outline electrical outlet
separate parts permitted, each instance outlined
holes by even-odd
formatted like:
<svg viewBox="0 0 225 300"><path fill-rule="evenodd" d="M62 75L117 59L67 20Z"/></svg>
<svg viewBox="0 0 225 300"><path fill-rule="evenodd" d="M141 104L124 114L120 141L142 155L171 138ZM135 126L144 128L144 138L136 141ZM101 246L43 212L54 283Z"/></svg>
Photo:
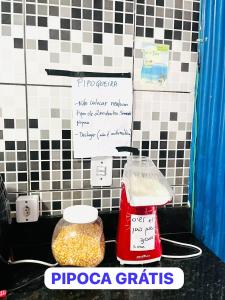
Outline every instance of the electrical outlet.
<svg viewBox="0 0 225 300"><path fill-rule="evenodd" d="M17 198L16 203L16 219L18 223L31 222L35 222L38 220L39 214L39 196L37 195L32 195L28 196L21 196Z"/></svg>
<svg viewBox="0 0 225 300"><path fill-rule="evenodd" d="M112 157L96 157L91 159L91 186L111 186L112 184Z"/></svg>

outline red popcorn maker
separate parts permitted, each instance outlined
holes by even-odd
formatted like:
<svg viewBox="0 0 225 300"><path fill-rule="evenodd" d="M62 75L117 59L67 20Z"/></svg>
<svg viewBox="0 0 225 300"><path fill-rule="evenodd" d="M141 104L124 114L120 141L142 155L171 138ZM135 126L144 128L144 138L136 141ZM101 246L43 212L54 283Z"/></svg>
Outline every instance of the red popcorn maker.
<svg viewBox="0 0 225 300"><path fill-rule="evenodd" d="M122 187L120 203L120 210L116 244L117 254L117 258L120 264L141 264L154 262L160 260L162 255L162 251L157 214L157 206L163 205L172 200L173 192L171 188L164 177L151 160L147 157L140 157L138 149L130 147L117 147L117 151L128 151L134 154L129 157L123 171Z"/></svg>

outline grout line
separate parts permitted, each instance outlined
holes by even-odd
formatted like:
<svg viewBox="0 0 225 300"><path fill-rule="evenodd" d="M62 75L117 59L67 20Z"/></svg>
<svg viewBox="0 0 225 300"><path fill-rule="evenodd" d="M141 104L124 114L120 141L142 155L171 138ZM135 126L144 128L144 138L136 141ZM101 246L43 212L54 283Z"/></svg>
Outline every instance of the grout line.
<svg viewBox="0 0 225 300"><path fill-rule="evenodd" d="M24 42L24 59L25 77L25 92L26 110L26 128L27 146L27 179L28 187L27 194L30 195L30 184L31 180L30 175L31 177L30 170L30 159L29 154L30 150L29 141L29 125L28 106L28 94L27 75L27 62L26 43L26 1L23 1L23 24Z"/></svg>

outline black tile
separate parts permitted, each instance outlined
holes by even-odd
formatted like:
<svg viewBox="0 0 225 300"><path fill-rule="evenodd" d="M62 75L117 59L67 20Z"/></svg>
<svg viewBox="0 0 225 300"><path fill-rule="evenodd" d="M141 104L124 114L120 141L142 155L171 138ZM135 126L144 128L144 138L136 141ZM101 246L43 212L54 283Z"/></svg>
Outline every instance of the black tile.
<svg viewBox="0 0 225 300"><path fill-rule="evenodd" d="M63 171L63 180L67 179L71 179L71 171Z"/></svg>
<svg viewBox="0 0 225 300"><path fill-rule="evenodd" d="M4 12L10 12L11 10L11 3L9 2L1 2L1 11Z"/></svg>
<svg viewBox="0 0 225 300"><path fill-rule="evenodd" d="M39 172L31 172L31 180L34 181L38 181L39 179Z"/></svg>
<svg viewBox="0 0 225 300"><path fill-rule="evenodd" d="M160 173L161 172L163 176L166 176L166 169L160 169Z"/></svg>
<svg viewBox="0 0 225 300"><path fill-rule="evenodd" d="M6 163L6 171L11 172L16 171L16 163Z"/></svg>
<svg viewBox="0 0 225 300"><path fill-rule="evenodd" d="M158 141L151 141L151 149L158 149Z"/></svg>
<svg viewBox="0 0 225 300"><path fill-rule="evenodd" d="M134 121L133 124L133 130L141 130L141 122L139 121Z"/></svg>
<svg viewBox="0 0 225 300"><path fill-rule="evenodd" d="M182 21L176 20L174 20L174 29L182 29Z"/></svg>
<svg viewBox="0 0 225 300"><path fill-rule="evenodd" d="M146 6L146 15L149 16L154 16L154 7L152 6Z"/></svg>
<svg viewBox="0 0 225 300"><path fill-rule="evenodd" d="M16 13L22 13L22 3L13 3L13 12Z"/></svg>
<svg viewBox="0 0 225 300"><path fill-rule="evenodd" d="M51 145L52 143L52 149L60 149L60 141L58 140L52 140Z"/></svg>
<svg viewBox="0 0 225 300"><path fill-rule="evenodd" d="M166 158L166 152L167 154L166 150L162 150L160 151L159 152L159 157L160 159L165 158Z"/></svg>
<svg viewBox="0 0 225 300"><path fill-rule="evenodd" d="M131 57L132 57L132 48L130 47L124 47L124 56Z"/></svg>
<svg viewBox="0 0 225 300"><path fill-rule="evenodd" d="M65 149L71 149L71 141L67 140L63 140L62 143L62 148Z"/></svg>
<svg viewBox="0 0 225 300"><path fill-rule="evenodd" d="M60 27L63 29L70 29L70 19L66 19L62 18L64 19L60 19Z"/></svg>
<svg viewBox="0 0 225 300"><path fill-rule="evenodd" d="M83 19L87 19L91 20L92 18L92 10L87 9L83 9Z"/></svg>
<svg viewBox="0 0 225 300"><path fill-rule="evenodd" d="M160 149L167 149L167 141L160 141Z"/></svg>
<svg viewBox="0 0 225 300"><path fill-rule="evenodd" d="M30 160L39 160L39 152L37 151L30 151Z"/></svg>
<svg viewBox="0 0 225 300"><path fill-rule="evenodd" d="M142 141L142 149L149 149L149 141Z"/></svg>
<svg viewBox="0 0 225 300"><path fill-rule="evenodd" d="M76 8L72 8L72 18L79 18L80 20L81 16L81 9Z"/></svg>
<svg viewBox="0 0 225 300"><path fill-rule="evenodd" d="M144 35L144 28L142 27L136 27L136 36L140 36L143 37Z"/></svg>
<svg viewBox="0 0 225 300"><path fill-rule="evenodd" d="M43 161L45 162L41 162L41 169L44 170L49 170L50 169L50 165L49 161Z"/></svg>
<svg viewBox="0 0 225 300"><path fill-rule="evenodd" d="M41 149L47 149L47 151L50 147L49 141L43 140L41 142Z"/></svg>
<svg viewBox="0 0 225 300"><path fill-rule="evenodd" d="M133 24L133 15L131 14L125 14L125 23L129 24Z"/></svg>
<svg viewBox="0 0 225 300"><path fill-rule="evenodd" d="M198 29L198 22L192 22L192 31L198 31L199 27Z"/></svg>
<svg viewBox="0 0 225 300"><path fill-rule="evenodd" d="M142 16L136 16L136 25L139 26L144 26L144 17Z"/></svg>
<svg viewBox="0 0 225 300"><path fill-rule="evenodd" d="M115 11L123 11L123 2L116 1L115 4Z"/></svg>
<svg viewBox="0 0 225 300"><path fill-rule="evenodd" d="M145 0L137 0L137 3L144 4L145 2ZM134 0L127 0L132 2Z"/></svg>
<svg viewBox="0 0 225 300"><path fill-rule="evenodd" d="M101 206L101 200L99 199L93 199L93 206L97 208L100 208Z"/></svg>
<svg viewBox="0 0 225 300"><path fill-rule="evenodd" d="M165 168L166 166L166 160L159 160L159 168Z"/></svg>
<svg viewBox="0 0 225 300"><path fill-rule="evenodd" d="M17 141L17 150L26 150L26 142L24 141Z"/></svg>
<svg viewBox="0 0 225 300"><path fill-rule="evenodd" d="M160 139L162 140L166 140L168 137L168 132L166 131L160 131Z"/></svg>
<svg viewBox="0 0 225 300"><path fill-rule="evenodd" d="M112 206L114 207L118 207L120 202L120 199L118 198L112 198Z"/></svg>
<svg viewBox="0 0 225 300"><path fill-rule="evenodd" d="M173 31L171 30L165 30L164 33L164 38L167 39L172 39L172 37Z"/></svg>
<svg viewBox="0 0 225 300"><path fill-rule="evenodd" d="M62 139L71 139L71 130L62 130Z"/></svg>
<svg viewBox="0 0 225 300"><path fill-rule="evenodd" d="M198 33L193 32L192 35L192 41L195 42L197 41L198 37Z"/></svg>
<svg viewBox="0 0 225 300"><path fill-rule="evenodd" d="M63 151L62 154L62 158L65 159L71 159L71 151Z"/></svg>
<svg viewBox="0 0 225 300"><path fill-rule="evenodd" d="M181 63L181 72L189 72L189 63Z"/></svg>
<svg viewBox="0 0 225 300"><path fill-rule="evenodd" d="M38 50L43 50L47 51L48 49L48 41L44 40L38 40Z"/></svg>
<svg viewBox="0 0 225 300"><path fill-rule="evenodd" d="M191 132L186 132L186 139L190 140L191 138Z"/></svg>
<svg viewBox="0 0 225 300"><path fill-rule="evenodd" d="M172 150L169 150L168 153L168 158L175 158L176 151Z"/></svg>
<svg viewBox="0 0 225 300"><path fill-rule="evenodd" d="M92 56L90 55L83 55L83 65L92 65Z"/></svg>
<svg viewBox="0 0 225 300"><path fill-rule="evenodd" d="M191 142L190 141L186 141L185 146L186 149L190 149L191 146Z"/></svg>
<svg viewBox="0 0 225 300"><path fill-rule="evenodd" d="M59 7L57 6L49 6L49 15L52 16L59 16Z"/></svg>
<svg viewBox="0 0 225 300"><path fill-rule="evenodd" d="M123 13L115 13L115 22L118 23L123 23Z"/></svg>
<svg viewBox="0 0 225 300"><path fill-rule="evenodd" d="M113 163L113 168L120 168L120 160L115 160L114 158Z"/></svg>
<svg viewBox="0 0 225 300"><path fill-rule="evenodd" d="M94 33L93 36L93 43L103 44L102 43L102 34ZM88 60L89 64L88 62L89 65L91 61L91 65L92 64L91 60L92 62L92 57L88 55L83 55L86 56L90 57Z"/></svg>
<svg viewBox="0 0 225 300"><path fill-rule="evenodd" d="M184 149L184 141L178 141L177 144L177 149Z"/></svg>
<svg viewBox="0 0 225 300"><path fill-rule="evenodd" d="M175 29L174 34L174 40L181 40L182 38L182 31L176 31Z"/></svg>
<svg viewBox="0 0 225 300"><path fill-rule="evenodd" d="M192 20L195 21L199 21L199 13L195 12L193 12L192 16Z"/></svg>
<svg viewBox="0 0 225 300"><path fill-rule="evenodd" d="M4 128L14 128L15 127L14 123L14 119L4 119Z"/></svg>
<svg viewBox="0 0 225 300"><path fill-rule="evenodd" d="M104 0L95 0L94 3L94 8L102 9L102 1Z"/></svg>
<svg viewBox="0 0 225 300"><path fill-rule="evenodd" d="M11 15L9 14L2 14L1 17L1 23L4 24L11 24Z"/></svg>
<svg viewBox="0 0 225 300"><path fill-rule="evenodd" d="M161 18L156 18L155 22L155 26L161 28L163 28L164 24L163 26L164 23L164 20Z"/></svg>
<svg viewBox="0 0 225 300"><path fill-rule="evenodd" d="M27 173L18 173L18 180L19 182L23 181L27 181Z"/></svg>
<svg viewBox="0 0 225 300"><path fill-rule="evenodd" d="M170 121L177 121L177 112L170 112Z"/></svg>
<svg viewBox="0 0 225 300"><path fill-rule="evenodd" d="M146 28L145 31L145 37L154 37L154 29L152 28Z"/></svg>
<svg viewBox="0 0 225 300"><path fill-rule="evenodd" d="M23 39L19 38L14 38L14 48L23 48Z"/></svg>
<svg viewBox="0 0 225 300"><path fill-rule="evenodd" d="M193 52L197 52L197 43L192 43L191 46L191 51Z"/></svg>
<svg viewBox="0 0 225 300"><path fill-rule="evenodd" d="M31 182L31 190L35 191L33 190L39 190L39 182Z"/></svg>
<svg viewBox="0 0 225 300"><path fill-rule="evenodd" d="M156 6L164 6L164 0L156 0Z"/></svg>
<svg viewBox="0 0 225 300"><path fill-rule="evenodd" d="M190 31L191 29L191 22L185 21L183 23L183 30L185 30Z"/></svg>
<svg viewBox="0 0 225 300"><path fill-rule="evenodd" d="M15 150L15 141L5 141L5 150Z"/></svg>
<svg viewBox="0 0 225 300"><path fill-rule="evenodd" d="M70 170L71 168L71 161L63 161L63 170Z"/></svg>
<svg viewBox="0 0 225 300"><path fill-rule="evenodd" d="M137 5L136 9L136 13L142 15L144 15L144 10L145 6L143 5Z"/></svg>
<svg viewBox="0 0 225 300"><path fill-rule="evenodd" d="M53 207L53 210L61 210L61 202L59 201L55 202L57 201L53 201L52 203Z"/></svg>
<svg viewBox="0 0 225 300"><path fill-rule="evenodd" d="M29 119L29 128L38 128L38 119Z"/></svg>
<svg viewBox="0 0 225 300"><path fill-rule="evenodd" d="M182 150L178 150L177 153L177 158L183 158L184 156L184 151Z"/></svg>
<svg viewBox="0 0 225 300"><path fill-rule="evenodd" d="M113 31L113 27L111 23L104 23L104 32L107 33L112 33Z"/></svg>
<svg viewBox="0 0 225 300"><path fill-rule="evenodd" d="M72 20L72 29L77 30L81 30L81 21L79 20Z"/></svg>
<svg viewBox="0 0 225 300"><path fill-rule="evenodd" d="M100 22L94 22L93 31L96 32L102 32L102 27L104 25Z"/></svg>
<svg viewBox="0 0 225 300"><path fill-rule="evenodd" d="M47 27L48 26L47 17L38 17L38 26L43 27Z"/></svg>
<svg viewBox="0 0 225 300"><path fill-rule="evenodd" d="M93 15L94 20L99 20L100 22L103 18L102 15L102 11L96 11L95 9L94 13L94 17Z"/></svg>
<svg viewBox="0 0 225 300"><path fill-rule="evenodd" d="M193 2L193 10L195 11L199 11L199 2Z"/></svg>
<svg viewBox="0 0 225 300"><path fill-rule="evenodd" d="M34 16L26 16L26 25L31 26L36 26L36 17Z"/></svg>
<svg viewBox="0 0 225 300"><path fill-rule="evenodd" d="M117 24L115 24L115 33L118 34L123 34L123 25Z"/></svg>
<svg viewBox="0 0 225 300"><path fill-rule="evenodd" d="M91 167L91 161L89 160L84 160L83 163L83 169L90 169Z"/></svg>
<svg viewBox="0 0 225 300"><path fill-rule="evenodd" d="M41 160L49 160L50 158L50 152L48 151L41 151Z"/></svg>

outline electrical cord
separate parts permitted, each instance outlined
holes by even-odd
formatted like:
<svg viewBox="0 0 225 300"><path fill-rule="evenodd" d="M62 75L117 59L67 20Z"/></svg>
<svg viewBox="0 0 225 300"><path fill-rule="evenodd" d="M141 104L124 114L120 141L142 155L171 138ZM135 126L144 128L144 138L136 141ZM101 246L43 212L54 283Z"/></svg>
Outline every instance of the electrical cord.
<svg viewBox="0 0 225 300"><path fill-rule="evenodd" d="M193 254L185 255L164 255L163 253L162 257L164 258L179 259L192 258L200 256L202 253L202 249L199 247L195 245L184 243L168 239L164 238L161 237L161 240L171 243L181 246L198 250L198 252Z"/></svg>

